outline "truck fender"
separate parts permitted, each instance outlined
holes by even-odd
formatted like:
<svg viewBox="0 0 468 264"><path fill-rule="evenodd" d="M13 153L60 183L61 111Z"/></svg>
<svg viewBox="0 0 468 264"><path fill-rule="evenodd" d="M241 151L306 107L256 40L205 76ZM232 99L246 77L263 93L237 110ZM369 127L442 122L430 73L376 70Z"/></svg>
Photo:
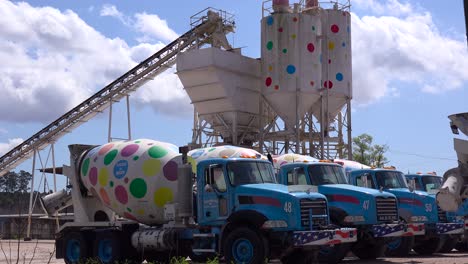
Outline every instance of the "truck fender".
<svg viewBox="0 0 468 264"><path fill-rule="evenodd" d="M236 211L229 216L227 220L227 224L222 227L218 247L218 251L222 253L222 246L226 237L231 231L237 227L241 226L245 226L250 228L253 230L259 230L263 224L268 218L262 214L256 211L252 210L244 210L240 211Z"/></svg>
<svg viewBox="0 0 468 264"><path fill-rule="evenodd" d="M399 218L404 220L406 223L410 223L411 221L411 216L415 215L412 212L405 209L399 208L398 212L399 214Z"/></svg>
<svg viewBox="0 0 468 264"><path fill-rule="evenodd" d="M330 217L330 221L334 224L342 226L346 223L344 223L344 218L349 214L342 209L337 207L330 207L329 210Z"/></svg>

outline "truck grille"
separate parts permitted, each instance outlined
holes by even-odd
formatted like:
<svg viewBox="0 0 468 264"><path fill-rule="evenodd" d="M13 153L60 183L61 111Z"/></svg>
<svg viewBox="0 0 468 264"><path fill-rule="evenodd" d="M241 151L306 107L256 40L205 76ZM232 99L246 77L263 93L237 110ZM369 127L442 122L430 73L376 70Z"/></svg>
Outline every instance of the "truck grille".
<svg viewBox="0 0 468 264"><path fill-rule="evenodd" d="M391 197L386 198L382 197L376 197L376 198L377 220L383 222L388 222L397 221L398 219L398 212L396 199Z"/></svg>
<svg viewBox="0 0 468 264"><path fill-rule="evenodd" d="M301 217L301 222L302 226L306 227L310 227L309 218L310 209L312 209L312 219L313 223L312 224L313 228L316 228L320 226L327 225L328 223L328 213L326 200L322 199L300 199Z"/></svg>
<svg viewBox="0 0 468 264"><path fill-rule="evenodd" d="M437 205L438 215L439 222L448 222L446 212L442 211L442 209L438 206Z"/></svg>

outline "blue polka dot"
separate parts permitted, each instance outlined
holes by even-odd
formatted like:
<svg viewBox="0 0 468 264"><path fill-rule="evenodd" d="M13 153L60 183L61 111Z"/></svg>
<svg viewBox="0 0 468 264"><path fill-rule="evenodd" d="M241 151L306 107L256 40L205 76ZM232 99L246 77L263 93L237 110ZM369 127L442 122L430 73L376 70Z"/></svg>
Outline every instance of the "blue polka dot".
<svg viewBox="0 0 468 264"><path fill-rule="evenodd" d="M343 74L341 73L337 73L336 76L336 80L341 81L343 80Z"/></svg>
<svg viewBox="0 0 468 264"><path fill-rule="evenodd" d="M286 68L287 73L291 74L295 73L296 69L294 65L288 65Z"/></svg>
<svg viewBox="0 0 468 264"><path fill-rule="evenodd" d="M321 55L320 53L319 58L320 63L322 63L322 53Z"/></svg>
<svg viewBox="0 0 468 264"><path fill-rule="evenodd" d="M199 150L195 152L191 155L193 159L196 159L201 156L204 152L204 150Z"/></svg>
<svg viewBox="0 0 468 264"><path fill-rule="evenodd" d="M274 20L272 16L269 16L267 19L267 25L271 25L270 26L273 24Z"/></svg>
<svg viewBox="0 0 468 264"><path fill-rule="evenodd" d="M350 28L351 27L347 26L347 32L350 33Z"/></svg>
<svg viewBox="0 0 468 264"><path fill-rule="evenodd" d="M344 42L342 42L342 47L345 47L346 45L346 43Z"/></svg>

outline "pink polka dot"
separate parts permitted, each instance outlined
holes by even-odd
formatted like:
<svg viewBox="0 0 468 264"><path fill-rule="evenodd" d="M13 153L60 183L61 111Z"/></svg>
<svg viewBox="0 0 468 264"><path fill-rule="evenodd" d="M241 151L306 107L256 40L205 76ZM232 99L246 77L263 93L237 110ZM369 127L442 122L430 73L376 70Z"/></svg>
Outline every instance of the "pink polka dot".
<svg viewBox="0 0 468 264"><path fill-rule="evenodd" d="M123 186L120 185L116 187L114 193L117 200L118 201L122 204L127 204L128 200L128 194L126 190Z"/></svg>
<svg viewBox="0 0 468 264"><path fill-rule="evenodd" d="M173 181L177 180L178 174L177 175L178 168L177 163L173 161L169 161L163 168L163 173L166 179L170 180L168 181Z"/></svg>
<svg viewBox="0 0 468 264"><path fill-rule="evenodd" d="M138 144L132 144L127 146L122 149L121 154L123 157L127 157L132 155L133 154L137 151L139 147Z"/></svg>
<svg viewBox="0 0 468 264"><path fill-rule="evenodd" d="M315 48L313 44L314 43L308 43L307 46L307 50L310 52L314 52Z"/></svg>
<svg viewBox="0 0 468 264"><path fill-rule="evenodd" d="M106 189L101 188L100 191L101 200L107 205L109 206L110 204L110 200L108 195L106 191L104 190Z"/></svg>
<svg viewBox="0 0 468 264"><path fill-rule="evenodd" d="M274 88L275 90L279 90L279 86L277 85L275 85Z"/></svg>
<svg viewBox="0 0 468 264"><path fill-rule="evenodd" d="M114 145L115 144L110 143L112 144L107 144L102 147L101 148L98 153L99 155L103 155L107 153Z"/></svg>
<svg viewBox="0 0 468 264"><path fill-rule="evenodd" d="M89 180L92 185L95 186L97 182L97 179L98 171L96 167L92 167L94 168L91 168L89 175Z"/></svg>
<svg viewBox="0 0 468 264"><path fill-rule="evenodd" d="M281 27L279 28L278 29L279 32L283 32L283 28Z"/></svg>
<svg viewBox="0 0 468 264"><path fill-rule="evenodd" d="M334 33L338 33L339 31L339 27L335 24L334 23L331 27L331 31Z"/></svg>
<svg viewBox="0 0 468 264"><path fill-rule="evenodd" d="M328 82L327 80L324 84L325 88L331 89L333 87L333 83L332 82L328 80Z"/></svg>
<svg viewBox="0 0 468 264"><path fill-rule="evenodd" d="M271 77L267 77L265 81L265 85L268 87L271 86L272 82L272 78Z"/></svg>
<svg viewBox="0 0 468 264"><path fill-rule="evenodd" d="M131 214L127 212L124 212L124 217L131 220L138 221L138 219L134 216Z"/></svg>

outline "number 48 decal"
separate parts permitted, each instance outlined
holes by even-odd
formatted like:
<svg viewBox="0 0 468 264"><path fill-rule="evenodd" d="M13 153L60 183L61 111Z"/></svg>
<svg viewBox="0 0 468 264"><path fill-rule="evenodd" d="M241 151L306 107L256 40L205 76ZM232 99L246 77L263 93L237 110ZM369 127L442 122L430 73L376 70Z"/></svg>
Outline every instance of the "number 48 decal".
<svg viewBox="0 0 468 264"><path fill-rule="evenodd" d="M284 211L288 213L291 213L292 211L292 203L290 202L285 202L284 205Z"/></svg>

